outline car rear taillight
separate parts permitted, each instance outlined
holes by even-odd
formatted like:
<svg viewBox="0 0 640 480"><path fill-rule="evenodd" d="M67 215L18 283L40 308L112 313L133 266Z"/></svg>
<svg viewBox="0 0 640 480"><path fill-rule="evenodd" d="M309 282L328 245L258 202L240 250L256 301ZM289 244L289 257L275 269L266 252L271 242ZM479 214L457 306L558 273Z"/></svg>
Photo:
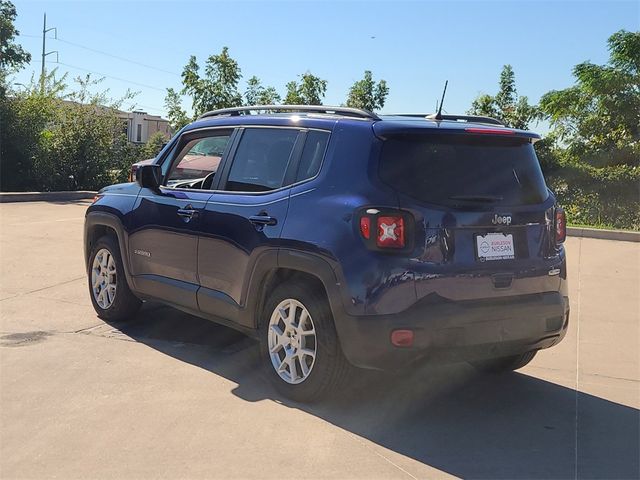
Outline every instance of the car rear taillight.
<svg viewBox="0 0 640 480"><path fill-rule="evenodd" d="M371 221L370 217L366 216L364 216L360 218L360 231L362 236L366 239L370 239L370 231Z"/></svg>
<svg viewBox="0 0 640 480"><path fill-rule="evenodd" d="M391 209L368 208L367 210L356 216L359 228L359 232L368 247L373 250L403 250L410 247L409 241L413 226L413 218L409 213Z"/></svg>
<svg viewBox="0 0 640 480"><path fill-rule="evenodd" d="M563 209L558 206L555 211L555 238L556 244L560 244L564 242L566 238L566 215Z"/></svg>
<svg viewBox="0 0 640 480"><path fill-rule="evenodd" d="M376 243L379 248L404 248L405 244L405 239L404 220L402 216L378 216L377 220Z"/></svg>

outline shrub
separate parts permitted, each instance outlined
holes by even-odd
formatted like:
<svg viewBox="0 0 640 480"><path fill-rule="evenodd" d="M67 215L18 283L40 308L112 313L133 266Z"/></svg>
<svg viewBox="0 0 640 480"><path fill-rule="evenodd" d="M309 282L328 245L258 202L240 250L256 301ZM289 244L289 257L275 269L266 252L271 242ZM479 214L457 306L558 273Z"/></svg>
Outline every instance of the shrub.
<svg viewBox="0 0 640 480"><path fill-rule="evenodd" d="M547 174L547 180L550 187L556 194L559 202L566 210L569 223L575 224L627 229L640 230L640 168L623 165L601 168L597 168L584 164L564 162L557 169Z"/></svg>
<svg viewBox="0 0 640 480"><path fill-rule="evenodd" d="M104 93L94 94L89 90L100 81L93 81L88 77L75 79L79 87L67 94L63 78L55 81L55 70L47 77L44 92L33 82L29 89L0 99L0 185L3 191L44 190L95 190L110 184L127 180L131 164L142 159L155 156L165 141L156 135L147 145L140 146L129 143L122 133L122 123L117 114L120 104L131 95L117 101L109 100Z"/></svg>

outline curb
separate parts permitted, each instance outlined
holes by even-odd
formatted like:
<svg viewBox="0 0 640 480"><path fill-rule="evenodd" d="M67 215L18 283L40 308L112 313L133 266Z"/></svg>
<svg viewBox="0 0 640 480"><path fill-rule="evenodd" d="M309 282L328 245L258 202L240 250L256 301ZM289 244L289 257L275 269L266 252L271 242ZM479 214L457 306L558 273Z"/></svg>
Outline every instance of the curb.
<svg viewBox="0 0 640 480"><path fill-rule="evenodd" d="M611 230L577 227L567 227L567 235L576 237L600 239L635 242L640 242L640 232L616 230Z"/></svg>
<svg viewBox="0 0 640 480"><path fill-rule="evenodd" d="M55 192L6 192L0 193L0 203L26 202L45 201L54 202L69 201L85 199L93 199L97 192L93 191L59 191Z"/></svg>

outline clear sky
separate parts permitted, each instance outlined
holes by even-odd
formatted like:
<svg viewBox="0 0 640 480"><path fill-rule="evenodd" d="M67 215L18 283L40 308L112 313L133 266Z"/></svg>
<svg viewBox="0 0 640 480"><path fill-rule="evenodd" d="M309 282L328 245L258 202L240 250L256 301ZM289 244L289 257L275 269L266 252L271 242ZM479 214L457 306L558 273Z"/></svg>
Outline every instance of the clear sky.
<svg viewBox="0 0 640 480"><path fill-rule="evenodd" d="M383 113L432 112L446 79L450 82L444 109L450 113L463 113L479 93L495 93L502 64L510 63L515 70L518 92L536 102L545 91L572 85L571 68L584 60L603 64L608 58L606 39L618 29L638 30L640 26L640 1L485 1L359 1L321 2L293 1L231 2L111 1L42 2L14 0L18 13L19 42L33 55L31 64L15 77L15 82L27 83L33 73L39 75L43 14L46 10L49 26L57 28L58 41L50 31L46 49L59 51L59 71L74 77L89 70L107 77L102 84L117 98L128 88L140 92L134 100L139 108L154 114L164 114L165 87L180 88L180 74L190 55L196 55L201 65L208 55L218 53L224 45L229 47L231 56L240 63L244 81L254 74L283 94L286 83L307 70L329 81L324 104L343 104L351 84L362 76L365 69L372 70L375 79L385 79L391 89ZM55 54L46 59L55 63Z"/></svg>

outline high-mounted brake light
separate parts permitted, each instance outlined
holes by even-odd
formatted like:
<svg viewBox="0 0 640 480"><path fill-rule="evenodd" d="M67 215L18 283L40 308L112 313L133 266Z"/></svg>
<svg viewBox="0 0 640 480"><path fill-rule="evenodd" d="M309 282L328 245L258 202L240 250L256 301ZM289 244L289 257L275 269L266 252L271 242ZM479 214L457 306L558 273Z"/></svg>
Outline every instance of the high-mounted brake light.
<svg viewBox="0 0 640 480"><path fill-rule="evenodd" d="M405 238L404 219L400 216L377 216L377 232L376 243L378 247L387 248L404 248L405 244Z"/></svg>
<svg viewBox="0 0 640 480"><path fill-rule="evenodd" d="M469 127L464 129L466 132L478 134L509 135L513 135L516 133L512 130L507 129L503 129L481 128Z"/></svg>
<svg viewBox="0 0 640 480"><path fill-rule="evenodd" d="M564 242L566 238L566 215L563 209L557 206L555 213L555 236L556 244L560 244Z"/></svg>

